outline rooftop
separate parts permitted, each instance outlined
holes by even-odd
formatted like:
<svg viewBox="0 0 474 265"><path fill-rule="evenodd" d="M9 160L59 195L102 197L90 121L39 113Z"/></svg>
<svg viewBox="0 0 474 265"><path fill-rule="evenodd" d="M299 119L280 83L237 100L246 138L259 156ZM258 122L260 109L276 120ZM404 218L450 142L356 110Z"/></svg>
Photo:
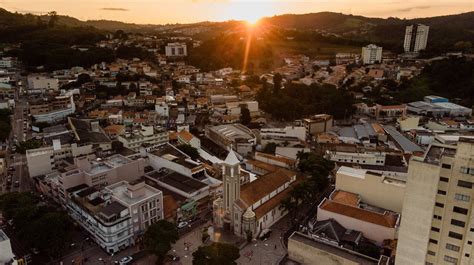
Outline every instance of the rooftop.
<svg viewBox="0 0 474 265"><path fill-rule="evenodd" d="M245 126L241 124L227 124L225 125L221 125L210 127L209 130L211 130L225 137L234 141L238 139L244 139L249 140L255 138L255 137L251 130Z"/></svg>
<svg viewBox="0 0 474 265"><path fill-rule="evenodd" d="M141 201L152 197L162 192L152 187L148 185L144 185L133 192L133 196L131 196L129 192L128 185L137 185L140 181L137 183L122 181L115 184L106 187L106 189L111 191L113 196L118 200L127 205L133 205Z"/></svg>
<svg viewBox="0 0 474 265"><path fill-rule="evenodd" d="M248 205L252 205L261 199L265 196L276 190L281 186L290 181L296 174L295 172L285 169L281 168L271 173L264 175L260 177L254 181L246 184L241 187L241 199Z"/></svg>
<svg viewBox="0 0 474 265"><path fill-rule="evenodd" d="M173 187L182 191L186 193L192 193L200 190L208 186L202 182L167 169L162 168L158 171L156 171L146 174L151 178L157 180Z"/></svg>
<svg viewBox="0 0 474 265"><path fill-rule="evenodd" d="M338 201L326 199L320 204L320 209L338 214L362 221L382 226L391 228L395 228L398 222L399 215L396 213L388 211L381 213L377 212L367 209L360 208L356 206L352 206Z"/></svg>

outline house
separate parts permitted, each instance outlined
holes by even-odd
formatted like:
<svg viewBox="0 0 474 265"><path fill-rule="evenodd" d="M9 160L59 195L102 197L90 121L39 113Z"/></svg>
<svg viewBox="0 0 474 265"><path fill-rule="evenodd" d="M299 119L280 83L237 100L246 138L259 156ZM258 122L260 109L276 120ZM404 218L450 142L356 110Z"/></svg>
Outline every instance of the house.
<svg viewBox="0 0 474 265"><path fill-rule="evenodd" d="M197 149L200 149L201 145L200 143L200 139L196 137L186 130L181 130L177 135L177 137L178 143L183 144L187 144Z"/></svg>

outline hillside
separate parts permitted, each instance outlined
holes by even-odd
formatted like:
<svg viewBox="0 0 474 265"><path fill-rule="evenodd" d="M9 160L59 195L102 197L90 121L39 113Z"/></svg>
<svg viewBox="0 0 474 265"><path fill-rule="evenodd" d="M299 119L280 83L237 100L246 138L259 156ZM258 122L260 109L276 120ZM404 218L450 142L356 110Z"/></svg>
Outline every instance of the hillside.
<svg viewBox="0 0 474 265"><path fill-rule="evenodd" d="M453 48L456 43L462 41L474 43L474 12L470 12L461 14L435 17L411 19L388 18L386 19L349 15L338 13L323 12L299 15L284 15L271 17L263 19L263 21L276 27L300 30L316 30L328 33L333 33L345 38L370 42L376 42L384 44L390 48L401 48L401 44L406 26L416 23L421 23L430 26L429 49L438 50Z"/></svg>

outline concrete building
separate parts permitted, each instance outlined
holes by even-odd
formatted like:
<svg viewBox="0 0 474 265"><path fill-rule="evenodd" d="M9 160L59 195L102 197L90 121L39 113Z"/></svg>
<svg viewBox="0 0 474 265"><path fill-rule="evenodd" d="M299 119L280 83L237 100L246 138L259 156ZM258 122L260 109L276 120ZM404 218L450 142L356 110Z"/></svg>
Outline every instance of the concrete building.
<svg viewBox="0 0 474 265"><path fill-rule="evenodd" d="M187 56L187 47L186 43L168 43L166 47L165 48L165 53L167 57L182 57Z"/></svg>
<svg viewBox="0 0 474 265"><path fill-rule="evenodd" d="M382 47L379 47L373 44L370 44L362 48L362 54L361 56L363 64L368 64L381 63L382 61Z"/></svg>
<svg viewBox="0 0 474 265"><path fill-rule="evenodd" d="M205 134L209 139L218 145L226 149L232 148L238 152L241 155L245 156L252 152L255 145L257 141L255 134L250 129L245 126L241 124L225 124L227 125L222 125L206 127Z"/></svg>
<svg viewBox="0 0 474 265"><path fill-rule="evenodd" d="M0 229L0 264L3 264L14 265L18 264L16 260L15 259L15 255L13 252L10 239L8 237L4 232L4 231Z"/></svg>
<svg viewBox="0 0 474 265"><path fill-rule="evenodd" d="M284 264L293 264L295 263L305 265L319 264L330 265L378 265L389 265L389 258L385 256L381 256L380 259L375 259L335 244L313 238L300 232L295 232L289 237L288 244L288 257L290 262Z"/></svg>
<svg viewBox="0 0 474 265"><path fill-rule="evenodd" d="M421 24L417 24L413 25L407 26L405 31L404 48L405 52L410 53L417 53L422 50L425 50L427 45L429 30L429 26L428 26Z"/></svg>
<svg viewBox="0 0 474 265"><path fill-rule="evenodd" d="M149 150L152 150L168 142L168 132L165 130L160 130L156 129L152 126L141 125L138 129L133 129L125 132L124 134L117 137L117 140L122 143L124 147L136 151L138 151L142 146Z"/></svg>
<svg viewBox="0 0 474 265"><path fill-rule="evenodd" d="M375 206L400 213L402 210L404 194L405 194L406 178L404 175L391 175L389 176L367 170L352 168L343 166L338 169L336 176L336 189L358 194L362 201Z"/></svg>
<svg viewBox="0 0 474 265"><path fill-rule="evenodd" d="M34 117L36 122L44 122L51 123L59 121L64 119L75 112L76 108L74 101L73 96L58 96L53 99L45 101L35 102L31 102L29 105L30 114Z"/></svg>
<svg viewBox="0 0 474 265"><path fill-rule="evenodd" d="M11 68L15 67L17 63L17 59L13 57L2 57L0 60L0 68Z"/></svg>
<svg viewBox="0 0 474 265"><path fill-rule="evenodd" d="M413 157L409 164L408 178L403 207L401 224L397 249L396 264L473 264L474 249L472 243L474 239L473 229L474 225L472 199L474 195L472 177L474 173L474 166L472 161L474 157L474 138L458 136L437 136L436 139L422 157Z"/></svg>
<svg viewBox="0 0 474 265"><path fill-rule="evenodd" d="M303 119L302 122L305 128L306 128L306 132L308 136L313 136L320 133L327 132L332 128L333 124L333 117L332 115L324 114L319 114L313 116L309 118Z"/></svg>
<svg viewBox="0 0 474 265"><path fill-rule="evenodd" d="M339 190L335 190L329 197L324 199L318 206L317 221L321 221L330 219L334 219L344 227L348 229L360 231L367 238L374 241L377 245L382 246L385 240L392 240L396 239L398 231L400 214L362 202L359 195L345 191Z"/></svg>
<svg viewBox="0 0 474 265"><path fill-rule="evenodd" d="M149 226L164 218L163 201L163 195L161 191L157 189L145 184L145 181L141 180L136 180L131 182L123 181L119 182L106 187L104 191L110 194L112 201L116 201L127 207L131 215L133 230L135 238L144 234L144 233Z"/></svg>
<svg viewBox="0 0 474 265"><path fill-rule="evenodd" d="M31 93L39 93L52 90L53 91L57 91L59 88L59 80L56 78L51 78L46 76L36 75L29 75L27 79L28 85L28 92Z"/></svg>
<svg viewBox="0 0 474 265"><path fill-rule="evenodd" d="M306 128L302 126L297 127L293 126L289 126L282 128L264 128L260 129L260 139L262 146L270 142L273 142L278 144L282 144L286 142L290 143L301 144L301 142L306 142Z"/></svg>
<svg viewBox="0 0 474 265"><path fill-rule="evenodd" d="M112 254L128 247L134 244L131 213L129 209L124 205L118 202L113 202L106 200L100 192L94 188L83 185L79 185L70 189L67 202L67 209L70 216L89 233L91 238L103 249L108 253Z"/></svg>

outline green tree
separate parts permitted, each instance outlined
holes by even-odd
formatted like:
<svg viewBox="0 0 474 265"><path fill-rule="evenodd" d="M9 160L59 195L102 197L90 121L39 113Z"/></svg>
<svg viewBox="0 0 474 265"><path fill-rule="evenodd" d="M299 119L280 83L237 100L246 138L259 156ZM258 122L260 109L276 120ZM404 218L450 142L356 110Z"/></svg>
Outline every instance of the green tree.
<svg viewBox="0 0 474 265"><path fill-rule="evenodd" d="M157 257L157 264L163 264L165 258L167 253L171 250L171 244L174 244L179 238L178 232L176 226L172 223L165 220L159 220L158 222L149 226L144 236L143 242L147 251Z"/></svg>
<svg viewBox="0 0 474 265"><path fill-rule="evenodd" d="M282 87L282 79L283 79L281 74L279 73L275 73L273 77L273 90L274 94L278 94L280 91Z"/></svg>
<svg viewBox="0 0 474 265"><path fill-rule="evenodd" d="M229 265L233 265L237 264L236 261L240 256L239 249L235 246L230 244L222 243L213 243L208 246L200 246L193 254L193 265L222 265L224 264Z"/></svg>
<svg viewBox="0 0 474 265"><path fill-rule="evenodd" d="M52 28L53 27L55 27L59 19L59 18L56 11L50 11L52 12L48 12L49 19L48 26Z"/></svg>
<svg viewBox="0 0 474 265"><path fill-rule="evenodd" d="M182 145L178 145L177 148L186 154L191 157L191 159L195 160L199 158L200 157L199 152L197 149L188 144L180 144Z"/></svg>
<svg viewBox="0 0 474 265"><path fill-rule="evenodd" d="M248 126L251 122L251 117L249 109L245 106L242 106L241 108L240 121L242 124Z"/></svg>
<svg viewBox="0 0 474 265"><path fill-rule="evenodd" d="M273 142L268 142L270 143L267 143L262 151L262 152L270 154L275 154L276 147L279 145Z"/></svg>

